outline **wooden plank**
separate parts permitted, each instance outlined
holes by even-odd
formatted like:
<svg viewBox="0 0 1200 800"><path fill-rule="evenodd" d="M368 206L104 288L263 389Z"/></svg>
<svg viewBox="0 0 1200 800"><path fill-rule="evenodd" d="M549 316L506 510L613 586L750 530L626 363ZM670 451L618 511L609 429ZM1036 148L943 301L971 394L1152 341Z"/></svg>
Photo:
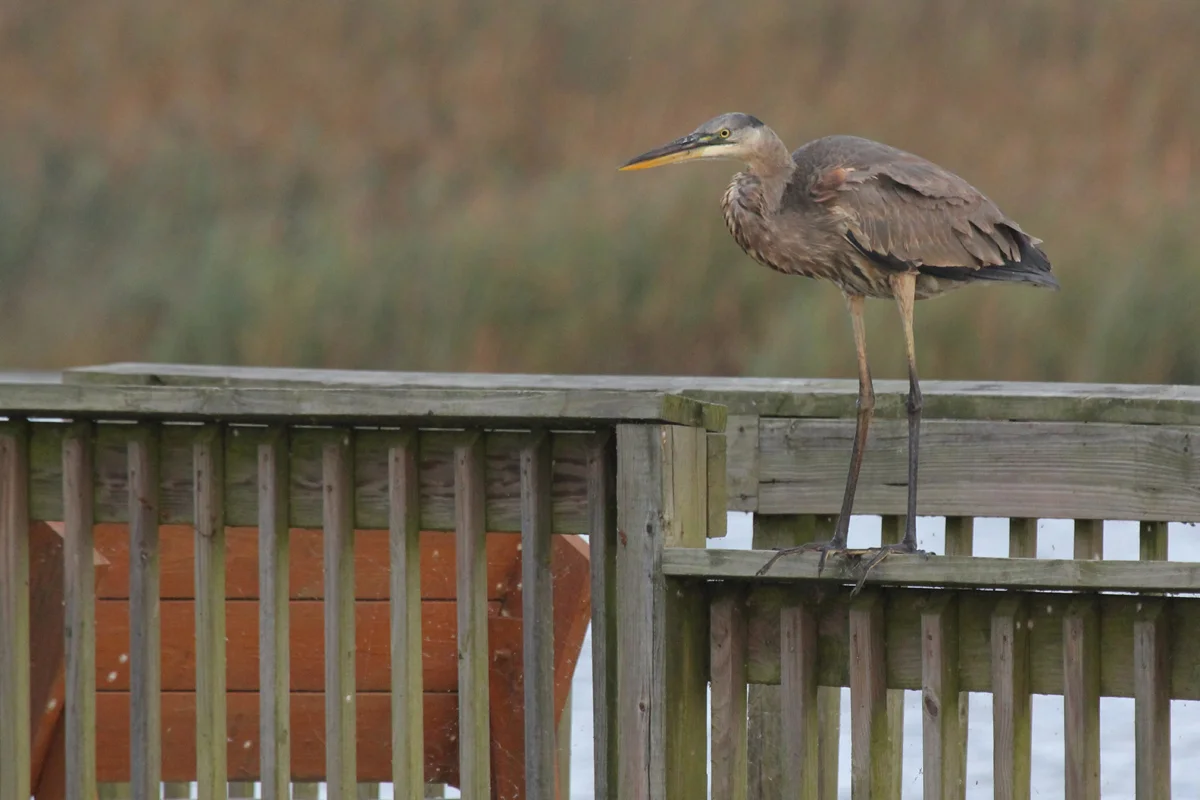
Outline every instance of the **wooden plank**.
<svg viewBox="0 0 1200 800"><path fill-rule="evenodd" d="M1200 565L1182 562L1090 561L1047 559L960 557L934 557L893 555L872 570L867 585L898 585L921 587L1020 589L1048 589L1086 591L1158 592L1200 593ZM755 574L770 559L771 553L751 550L680 550L663 553L663 571L668 576L710 579L744 579L754 582L809 580L831 585L853 583L857 577L846 572L841 559L833 559L822 575L817 576L817 554L799 554L777 561L765 577Z"/></svg>
<svg viewBox="0 0 1200 800"><path fill-rule="evenodd" d="M195 582L197 593L195 605L195 643L197 710L197 782L198 800L224 800L227 792L226 743L226 715L225 534L223 514L223 432L219 426L207 426L198 434L194 447L195 537Z"/></svg>
<svg viewBox="0 0 1200 800"><path fill-rule="evenodd" d="M1100 800L1099 720L1100 702L1100 648L1099 625L1095 598L1080 598L1072 602L1063 620L1064 696L1064 728L1066 776L1066 797L1076 800Z"/></svg>
<svg viewBox="0 0 1200 800"><path fill-rule="evenodd" d="M490 796L489 720L487 606L484 500L484 436L478 432L465 435L455 451L456 516L457 520L458 647L459 663L459 757L461 780L460 789L465 800L483 800Z"/></svg>
<svg viewBox="0 0 1200 800"><path fill-rule="evenodd" d="M466 423L494 425L530 424L599 426L618 422L667 423L724 431L726 408L677 395L650 391L551 389L445 389L420 387L370 388L309 388L299 394L294 388L235 386L210 387L144 386L114 386L99 384L32 383L0 383L0 409L41 417L87 415L109 420L160 417L174 420L351 423L417 421L426 426L450 427Z"/></svg>
<svg viewBox="0 0 1200 800"><path fill-rule="evenodd" d="M1030 800L1031 730L1032 711L1030 687L1029 633L1031 624L1025 599L1018 596L1005 598L997 605L991 620L991 662L993 701L993 752L995 797L999 800ZM968 629L960 624L960 630Z"/></svg>
<svg viewBox="0 0 1200 800"><path fill-rule="evenodd" d="M63 380L166 385L222 385L331 386L479 388L565 388L679 392L729 406L730 413L784 417L854 417L858 386L855 379L731 378L715 377L546 375L392 372L123 363L73 369L63 373ZM921 381L926 419L1063 420L1157 424L1192 424L1200 421L1200 389L1194 386L1080 383L1032 383L985 381L929 381ZM904 418L908 386L907 380L875 380L876 418Z"/></svg>
<svg viewBox="0 0 1200 800"><path fill-rule="evenodd" d="M851 602L849 613L851 717L851 792L854 797L885 797L893 784L891 773L893 764L886 701L886 647L882 596L874 590L865 590Z"/></svg>
<svg viewBox="0 0 1200 800"><path fill-rule="evenodd" d="M1076 519L1074 523L1074 559L1099 560L1103 559L1103 533L1104 521L1100 519Z"/></svg>
<svg viewBox="0 0 1200 800"><path fill-rule="evenodd" d="M618 648L617 639L618 626L616 588L617 519L616 496L616 456L614 431L607 430L595 434L588 452L586 475L589 517L590 575L592 646L594 795L598 800L617 800L618 743L616 717Z"/></svg>
<svg viewBox="0 0 1200 800"><path fill-rule="evenodd" d="M78 423L69 429L63 443L64 549L64 573L63 577L65 652L65 752L72 756L65 759L65 797L69 800L93 800L97 790L96 766L95 649L95 575L93 536L92 427L87 423Z"/></svg>
<svg viewBox="0 0 1200 800"><path fill-rule="evenodd" d="M958 625L956 597L950 593L941 593L934 596L921 612L923 688L922 692L924 797L930 800L964 800L966 787L965 781L966 767L962 743L967 737L967 731L961 727L962 713L959 704L967 702L967 695L960 693L958 683Z"/></svg>
<svg viewBox="0 0 1200 800"><path fill-rule="evenodd" d="M28 429L22 422L11 421L0 424L0 641L5 643L0 650L0 753L0 800L28 800L31 793L30 660L30 570L28 502L29 492Z"/></svg>
<svg viewBox="0 0 1200 800"><path fill-rule="evenodd" d="M974 528L974 517L946 517L945 522L945 556L973 556ZM966 734L969 729L969 692L961 691L958 699L959 721L959 730L965 733L960 737L958 759L965 765L967 760L968 738Z"/></svg>
<svg viewBox="0 0 1200 800"><path fill-rule="evenodd" d="M544 431L531 434L521 458L522 528L522 606L525 763L525 796L531 800L553 800L555 793L555 739L552 589L551 554L551 458L550 435Z"/></svg>
<svg viewBox="0 0 1200 800"><path fill-rule="evenodd" d="M388 452L390 517L389 554L391 584L390 621L392 712L392 757L393 791L396 796L421 797L424 780L424 730L418 722L423 720L422 610L421 589L418 439L414 433L398 434Z"/></svg>
<svg viewBox="0 0 1200 800"><path fill-rule="evenodd" d="M130 749L131 767L129 779L132 800L157 800L160 794L162 752L160 618L159 612L160 594L158 547L159 541L159 425L148 423L139 426L128 441L127 454L130 545L129 611L130 615Z"/></svg>
<svg viewBox="0 0 1200 800"><path fill-rule="evenodd" d="M1031 559L1037 557L1037 536L1038 522L1037 518L1015 517L1009 520L1010 527L1009 536L1009 558L1020 558Z"/></svg>
<svg viewBox="0 0 1200 800"><path fill-rule="evenodd" d="M573 691L568 693L567 701L559 718L556 734L555 752L556 756L556 800L570 800L571 794L571 755Z"/></svg>
<svg viewBox="0 0 1200 800"><path fill-rule="evenodd" d="M921 509L923 514L1182 521L1200 521L1200 497L1194 490L1194 475L1200 472L1200 453L1190 444L1200 432L1196 427L1048 422L959 421L927 419L921 424ZM837 513L842 499L846 455L852 442L854 420L761 419L759 511L770 513ZM903 421L882 420L871 427L871 457L864 462L856 496L856 513L901 514L906 508L907 429ZM1113 478L1132 474L1140 476L1137 482ZM978 457L983 448L989 457Z"/></svg>
<svg viewBox="0 0 1200 800"><path fill-rule="evenodd" d="M553 495L555 532L586 533L589 525L586 489L586 463L591 434L565 433L553 436ZM486 444L486 527L493 532L520 532L519 468L522 433L489 433ZM356 432L355 465L355 524L358 529L387 530L389 523L387 452L393 430L361 430ZM420 435L422 531L454 531L454 453L456 433L426 431ZM270 428L231 425L226 442L226 524L254 527L258 524L257 446L270 436ZM292 526L319 530L323 524L321 488L322 448L329 429L293 428L290 443L289 520ZM191 525L193 516L191 439L195 425L163 425L160 491L162 522ZM95 517L99 523L128 521L125 451L132 426L122 424L97 425ZM54 423L31 424L32 508L34 520L62 519L61 439L66 425Z"/></svg>
<svg viewBox="0 0 1200 800"><path fill-rule="evenodd" d="M325 595L325 690L326 788L328 800L355 800L357 778L356 755L355 623L353 496L353 433L346 430L334 434L323 446L323 463Z"/></svg>
<svg viewBox="0 0 1200 800"><path fill-rule="evenodd" d="M1169 800L1171 795L1170 652L1171 645L1166 600L1146 599L1140 602L1133 630L1134 642L1135 748L1135 786L1137 800Z"/></svg>
<svg viewBox="0 0 1200 800"><path fill-rule="evenodd" d="M740 414L729 418L727 426L727 447L726 482L728 510L747 511L753 512L758 510L759 418L757 414Z"/></svg>
<svg viewBox="0 0 1200 800"><path fill-rule="evenodd" d="M1140 552L1140 559L1144 561L1166 561L1168 557L1168 527L1166 521L1141 520L1139 524Z"/></svg>
<svg viewBox="0 0 1200 800"><path fill-rule="evenodd" d="M782 761L782 791L784 797L800 800L818 800L820 769L820 726L817 667L818 638L817 619L810 602L793 596L783 606L780 613L781 665L781 737L784 750Z"/></svg>
<svg viewBox="0 0 1200 800"><path fill-rule="evenodd" d="M889 689L886 694L887 698L888 737L890 744L890 785L885 787L883 796L899 800L901 792L903 754L904 710L905 695L903 690ZM897 515L887 515L881 518L881 544L890 544L899 543L903 537L904 517Z"/></svg>
<svg viewBox="0 0 1200 800"><path fill-rule="evenodd" d="M722 433L710 433L707 437L706 451L707 455L706 480L707 486L707 538L720 538L725 536L727 531L728 506L727 487L727 442L726 435Z"/></svg>
<svg viewBox="0 0 1200 800"><path fill-rule="evenodd" d="M735 587L725 587L712 599L710 607L710 632L712 795L730 800L747 800L747 685L746 681L747 639L744 599ZM815 683L812 708L815 714Z"/></svg>
<svg viewBox="0 0 1200 800"><path fill-rule="evenodd" d="M260 724L260 779L263 800L287 800L291 776L290 751L290 709L289 696L291 679L289 578L290 570L290 531L287 519L289 476L288 471L288 436L286 428L275 428L270 431L267 439L258 445L258 595L260 599L258 621L259 687L272 687L261 695Z"/></svg>

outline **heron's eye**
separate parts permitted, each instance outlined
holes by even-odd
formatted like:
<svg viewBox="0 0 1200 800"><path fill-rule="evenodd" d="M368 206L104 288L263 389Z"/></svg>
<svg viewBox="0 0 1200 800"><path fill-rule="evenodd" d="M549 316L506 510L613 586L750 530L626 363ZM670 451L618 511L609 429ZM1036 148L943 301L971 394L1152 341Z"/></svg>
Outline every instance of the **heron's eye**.
<svg viewBox="0 0 1200 800"><path fill-rule="evenodd" d="M729 138L731 134L730 129L724 128L718 132L718 136L723 139Z"/></svg>

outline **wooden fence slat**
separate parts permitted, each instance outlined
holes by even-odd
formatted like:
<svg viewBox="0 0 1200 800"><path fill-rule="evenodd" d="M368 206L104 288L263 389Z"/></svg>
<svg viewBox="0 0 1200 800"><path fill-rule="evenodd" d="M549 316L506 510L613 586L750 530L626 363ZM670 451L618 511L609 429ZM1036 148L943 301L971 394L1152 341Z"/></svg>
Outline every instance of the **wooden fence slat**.
<svg viewBox="0 0 1200 800"><path fill-rule="evenodd" d="M159 800L161 779L161 664L159 610L159 487L160 425L147 423L139 426L127 442L130 534L130 565L129 588L130 625L131 755L130 790L132 800Z"/></svg>
<svg viewBox="0 0 1200 800"><path fill-rule="evenodd" d="M731 800L745 800L747 791L747 685L746 680L747 632L744 599L737 590L731 588L720 592L712 601L710 607L711 739L711 756L712 796Z"/></svg>
<svg viewBox="0 0 1200 800"><path fill-rule="evenodd" d="M555 743L557 800L570 800L571 794L571 759L573 689L567 692L567 698L557 726Z"/></svg>
<svg viewBox="0 0 1200 800"><path fill-rule="evenodd" d="M1074 558L1081 560L1103 560L1103 535L1104 521L1099 519L1075 519L1074 524Z"/></svg>
<svg viewBox="0 0 1200 800"><path fill-rule="evenodd" d="M486 800L490 795L489 711L486 560L485 537L485 439L483 433L467 433L455 450L455 464L457 591L459 673L459 733L460 789L464 800Z"/></svg>
<svg viewBox="0 0 1200 800"><path fill-rule="evenodd" d="M1140 559L1148 561L1168 561L1168 526L1166 522L1158 521L1141 521L1140 525Z"/></svg>
<svg viewBox="0 0 1200 800"><path fill-rule="evenodd" d="M1100 672L1099 623L1095 598L1082 598L1071 602L1063 620L1064 696L1064 735L1066 754L1066 797L1072 800L1100 800L1099 726Z"/></svg>
<svg viewBox="0 0 1200 800"><path fill-rule="evenodd" d="M63 441L64 547L64 581L65 682L64 686L65 750L71 756L65 759L65 796L67 800L93 800L97 790L96 757L95 652L95 578L93 533L92 425L78 422L69 429Z"/></svg>
<svg viewBox="0 0 1200 800"><path fill-rule="evenodd" d="M194 446L194 466L195 520L194 533L196 685L196 747L198 800L225 800L228 789L226 761L227 744L226 739L225 530L223 515L223 430L218 426L207 426L196 438Z"/></svg>
<svg viewBox="0 0 1200 800"><path fill-rule="evenodd" d="M1031 704L1029 664L1029 617L1024 597L1005 597L997 605L993 613L991 627L991 653L992 659L994 792L996 800L1029 800L1031 787Z"/></svg>
<svg viewBox="0 0 1200 800"><path fill-rule="evenodd" d="M522 529L521 538L522 605L525 761L525 796L531 800L555 800L555 738L552 588L551 539L552 531L551 484L551 437L546 431L532 433L521 454Z"/></svg>
<svg viewBox="0 0 1200 800"><path fill-rule="evenodd" d="M965 764L963 743L968 732L961 725L963 715L959 704L967 702L967 695L958 691L958 621L956 596L950 593L935 595L922 611L923 735L923 759L924 797L928 800L962 800L965 796Z"/></svg>
<svg viewBox="0 0 1200 800"><path fill-rule="evenodd" d="M597 800L617 800L617 782L618 748L616 718L617 643L616 562L617 536L615 435L611 429L594 434L589 446L586 464L591 582L594 761L594 792Z"/></svg>
<svg viewBox="0 0 1200 800"><path fill-rule="evenodd" d="M1136 800L1169 800L1171 792L1170 657L1169 618L1166 599L1144 599L1134 624L1135 714Z"/></svg>
<svg viewBox="0 0 1200 800"><path fill-rule="evenodd" d="M1009 558L1037 558L1037 534L1038 520L1034 518L1010 518L1009 547Z"/></svg>
<svg viewBox="0 0 1200 800"><path fill-rule="evenodd" d="M397 797L422 797L424 781L424 734L420 560L420 515L418 439L411 431L399 435L388 451L389 475L389 542L391 595L390 604L391 644L393 793Z"/></svg>
<svg viewBox="0 0 1200 800"><path fill-rule="evenodd" d="M891 783L884 791L883 797L893 800L900 800L903 755L904 706L905 694L903 689L887 689L887 707L891 763L889 772ZM881 544L892 544L901 542L906 518L899 515L886 515L881 518Z"/></svg>
<svg viewBox="0 0 1200 800"><path fill-rule="evenodd" d="M782 795L791 800L818 800L820 770L820 716L817 675L818 638L817 621L811 602L793 597L782 606L780 614L781 684L781 736L783 749L782 768Z"/></svg>
<svg viewBox="0 0 1200 800"><path fill-rule="evenodd" d="M945 555L950 556L973 556L974 517L959 517L946 517L945 522ZM965 765L967 760L969 721L969 692L961 690L958 703L959 715L959 730L965 733L960 738L958 759Z"/></svg>
<svg viewBox="0 0 1200 800"><path fill-rule="evenodd" d="M24 422L0 423L0 644L0 756L0 800L28 800L31 793L30 606L29 499L29 432Z"/></svg>
<svg viewBox="0 0 1200 800"><path fill-rule="evenodd" d="M260 694L260 781L263 800L287 800L291 774L290 749L290 628L289 601L290 525L287 517L289 485L288 431L284 428L273 428L257 447L258 473L259 686L264 688Z"/></svg>
<svg viewBox="0 0 1200 800"><path fill-rule="evenodd" d="M886 650L883 599L878 592L865 590L851 602L849 613L851 718L852 732L851 763L852 795L857 798L884 797L893 785L891 773L893 764L886 700Z"/></svg>
<svg viewBox="0 0 1200 800"><path fill-rule="evenodd" d="M357 791L356 742L355 623L353 493L353 432L348 430L335 431L323 447L325 642L326 793L328 800L355 800Z"/></svg>

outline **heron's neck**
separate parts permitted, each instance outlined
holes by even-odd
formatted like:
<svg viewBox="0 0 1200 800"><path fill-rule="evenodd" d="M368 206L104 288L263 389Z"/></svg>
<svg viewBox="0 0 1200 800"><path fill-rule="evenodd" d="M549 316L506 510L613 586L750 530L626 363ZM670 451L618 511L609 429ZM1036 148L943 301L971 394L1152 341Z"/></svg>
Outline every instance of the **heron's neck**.
<svg viewBox="0 0 1200 800"><path fill-rule="evenodd" d="M778 209L785 189L792 177L795 167L794 161L786 147L776 134L768 129L764 131L762 143L747 160L748 172L759 180L767 213L772 213Z"/></svg>

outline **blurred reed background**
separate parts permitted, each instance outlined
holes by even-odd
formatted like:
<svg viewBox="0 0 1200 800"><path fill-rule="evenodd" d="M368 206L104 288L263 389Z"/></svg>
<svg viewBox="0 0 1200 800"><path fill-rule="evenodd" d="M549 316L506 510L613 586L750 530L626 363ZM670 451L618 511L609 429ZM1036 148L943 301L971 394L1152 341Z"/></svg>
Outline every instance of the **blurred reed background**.
<svg viewBox="0 0 1200 800"><path fill-rule="evenodd" d="M735 165L718 164L618 175L618 163L725 110L762 116L791 146L833 132L864 134L919 153L963 174L1045 243L1064 289L1058 293L1003 286L974 287L919 306L917 338L923 377L1178 382L1200 381L1200 10L1193 0L1022 0L966 3L947 0L606 0L362 0L348 5L309 0L167 4L143 0L20 0L0 12L0 367L47 367L121 359L394 369L853 376L853 351L843 303L833 287L775 274L745 258L724 229L717 202ZM903 375L897 318L892 304L872 303L869 334L876 377Z"/></svg>

